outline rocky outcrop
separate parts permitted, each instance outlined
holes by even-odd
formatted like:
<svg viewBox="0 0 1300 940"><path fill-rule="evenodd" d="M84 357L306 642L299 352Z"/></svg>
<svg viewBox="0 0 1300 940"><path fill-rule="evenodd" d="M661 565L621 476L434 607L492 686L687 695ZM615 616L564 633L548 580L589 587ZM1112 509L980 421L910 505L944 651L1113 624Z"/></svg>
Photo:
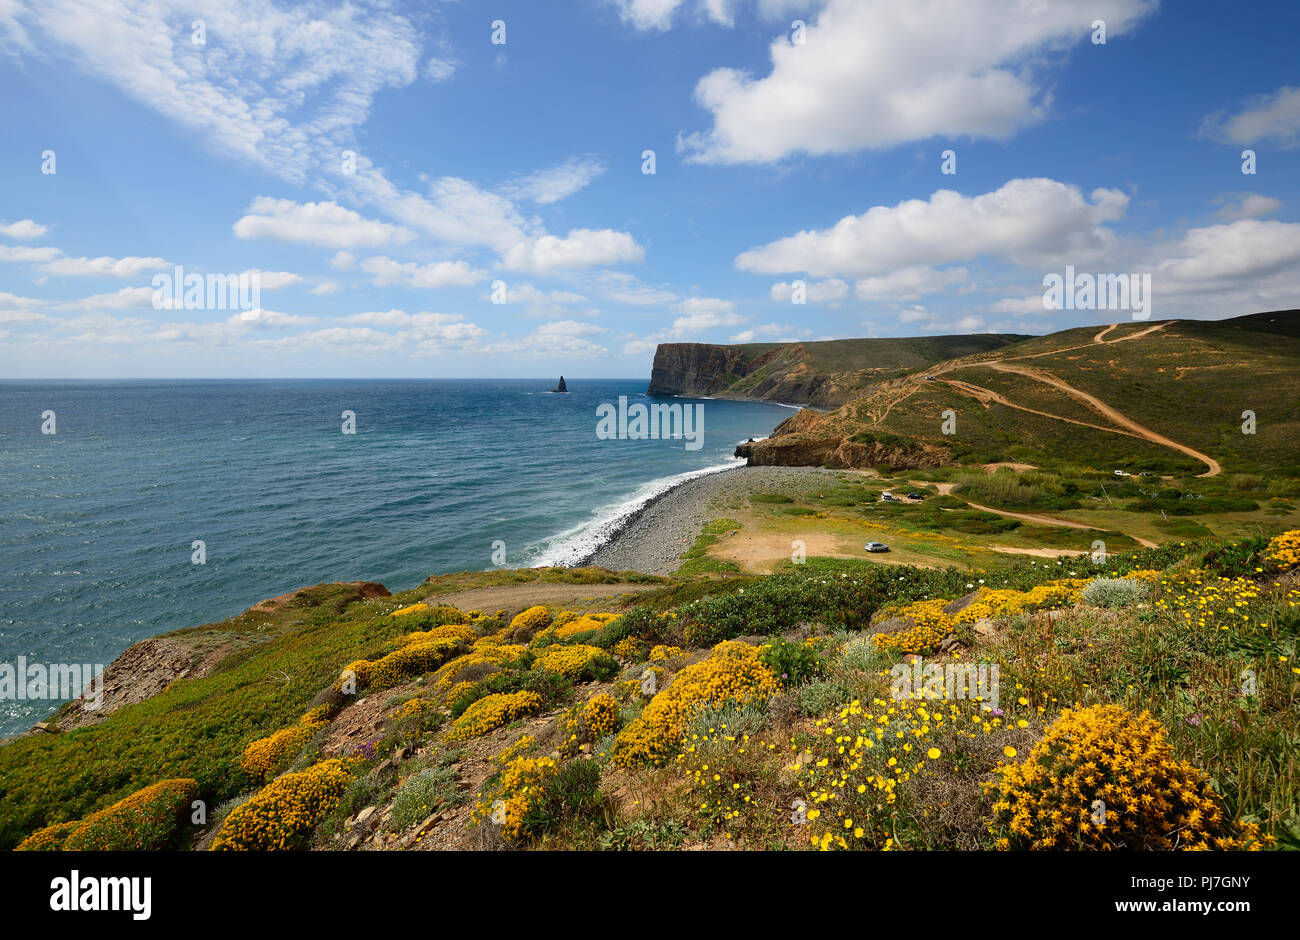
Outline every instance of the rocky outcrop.
<svg viewBox="0 0 1300 940"><path fill-rule="evenodd" d="M739 349L734 347L695 343L667 343L658 345L655 354L650 382L647 393L651 395L674 395L692 397L711 397L725 389L735 379L748 373L748 365Z"/></svg>
<svg viewBox="0 0 1300 940"><path fill-rule="evenodd" d="M780 424L768 439L740 444L735 451L735 456L747 458L750 466L818 466L839 469L868 469L884 464L896 469L921 469L939 467L952 462L947 448L918 442L909 442L888 446L875 441L859 442L833 430L827 416L805 409Z"/></svg>
<svg viewBox="0 0 1300 940"><path fill-rule="evenodd" d="M64 732L101 722L121 708L144 701L160 693L178 680L204 678L232 652L272 640L276 632L249 631L236 626L249 619L260 623L295 608L314 607L326 602L340 610L355 601L390 595L385 586L376 582L337 582L305 588L258 602L238 617L224 623L151 638L132 644L104 669L101 677L92 681L81 697L64 704L51 718L19 736L42 732ZM96 691L102 691L96 708L94 700Z"/></svg>

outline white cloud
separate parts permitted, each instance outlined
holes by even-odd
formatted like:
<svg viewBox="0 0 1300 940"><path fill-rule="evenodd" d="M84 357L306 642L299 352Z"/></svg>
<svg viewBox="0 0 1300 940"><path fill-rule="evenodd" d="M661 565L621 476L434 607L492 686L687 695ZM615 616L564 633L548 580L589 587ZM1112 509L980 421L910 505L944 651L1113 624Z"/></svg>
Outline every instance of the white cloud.
<svg viewBox="0 0 1300 940"><path fill-rule="evenodd" d="M535 233L520 215L513 203L504 196L481 189L469 181L455 177L444 177L429 182L427 196L398 187L359 156L357 174L345 179L352 195L374 206L404 224L449 244L459 246L485 246L502 253Z"/></svg>
<svg viewBox="0 0 1300 940"><path fill-rule="evenodd" d="M424 69L424 75L434 82L442 82L448 80L453 76L458 64L454 59L438 57L431 57L427 62Z"/></svg>
<svg viewBox="0 0 1300 940"><path fill-rule="evenodd" d="M502 263L507 269L545 273L559 269L612 265L643 260L645 252L629 233L611 230L571 229L566 237L546 235L517 244L506 252Z"/></svg>
<svg viewBox="0 0 1300 940"><path fill-rule="evenodd" d="M1221 111L1209 115L1204 119L1200 131L1202 136L1242 146L1271 142L1284 149L1293 149L1300 145L1300 87L1283 86L1275 92L1250 99L1241 110L1234 114Z"/></svg>
<svg viewBox="0 0 1300 940"><path fill-rule="evenodd" d="M0 262L20 263L25 262L46 262L58 257L60 253L59 249L47 246L14 246L0 245Z"/></svg>
<svg viewBox="0 0 1300 940"><path fill-rule="evenodd" d="M271 0L205 3L200 12L183 0L144 0L126 5L108 0L48 0L0 13L0 28L20 49L36 43L87 73L110 83L133 100L167 117L197 142L293 182L303 182L311 168L323 160L333 161L368 115L373 98L382 88L407 86L416 79L421 40L413 23L386 3L361 1L339 5L280 5ZM190 43L191 24L198 12L206 24L207 46Z"/></svg>
<svg viewBox="0 0 1300 940"><path fill-rule="evenodd" d="M352 322L375 326L395 327L399 328L409 326L412 321L411 315L399 309L392 309L388 311L363 312L346 316L340 319L346 322Z"/></svg>
<svg viewBox="0 0 1300 940"><path fill-rule="evenodd" d="M804 43L795 46L787 32L770 44L771 72L761 79L733 68L719 68L700 79L694 100L712 114L712 129L679 138L679 148L693 161L711 163L772 162L794 153L826 154L885 148L938 136L1004 139L1021 127L1041 119L1047 111L1046 83L1038 79L1034 67L1088 38L1093 19L1105 19L1110 40L1126 33L1157 6L1155 0L1057 0L1051 3L1009 3L1004 0L831 0L807 28ZM635 21L657 26L672 14L659 4L638 5Z"/></svg>
<svg viewBox="0 0 1300 940"><path fill-rule="evenodd" d="M860 279L855 283L854 292L858 299L871 301L888 300L913 300L929 294L942 292L952 285L965 282L968 276L967 268L961 267L938 270L924 265L894 270L882 276Z"/></svg>
<svg viewBox="0 0 1300 940"><path fill-rule="evenodd" d="M816 303L826 302L831 303L843 300L848 296L849 286L847 282L837 277L817 282L806 283L804 294L806 301ZM770 292L771 299L777 301L790 301L793 295L793 284L789 282L779 282L772 285Z"/></svg>
<svg viewBox="0 0 1300 940"><path fill-rule="evenodd" d="M377 286L401 285L420 288L438 288L456 286L471 286L487 277L486 272L474 269L464 261L442 261L423 265L413 262L399 262L384 256L376 256L361 262L361 269L374 277L373 283Z"/></svg>
<svg viewBox="0 0 1300 940"><path fill-rule="evenodd" d="M124 287L115 292L97 294L59 305L61 309L102 308L120 309L135 308L152 308L155 291L152 287Z"/></svg>
<svg viewBox="0 0 1300 940"><path fill-rule="evenodd" d="M1045 263L1066 256L1081 264L1111 246L1115 234L1103 224L1123 216L1129 198L1118 190L1096 189L1087 200L1077 187L1047 179L1013 179L994 192L970 198L951 190L937 190L928 201L909 199L893 207L878 206L859 216L846 216L830 229L800 233L743 253L735 259L736 268L762 273L801 271L818 276L844 275L870 277L889 274L900 268L929 267L991 255L1019 264Z"/></svg>
<svg viewBox="0 0 1300 940"><path fill-rule="evenodd" d="M736 325L743 322L743 318L735 314L735 303L724 299L708 297L704 298L693 297L683 300L674 306L685 315L674 322L674 327L686 330L692 330L724 325Z"/></svg>
<svg viewBox="0 0 1300 940"><path fill-rule="evenodd" d="M640 354L654 349L660 342L682 342L691 340L707 330L727 326L739 326L745 322L745 318L734 311L735 303L718 298L687 298L674 306L682 315L675 318L669 327L642 338L630 340L623 347L624 354Z"/></svg>
<svg viewBox="0 0 1300 940"><path fill-rule="evenodd" d="M538 171L508 183L502 187L502 192L514 200L526 200L544 205L559 201L582 189L605 171L605 166L597 160L575 158L559 166Z"/></svg>
<svg viewBox="0 0 1300 940"><path fill-rule="evenodd" d="M634 275L623 272L611 271L604 271L595 276L593 283L603 296L614 302L636 306L660 306L674 302L678 299L678 295L671 291L661 287L654 287L644 284Z"/></svg>
<svg viewBox="0 0 1300 940"><path fill-rule="evenodd" d="M348 270L355 266L356 262L356 257L352 253L345 251L339 251L330 259L330 266L337 270Z"/></svg>
<svg viewBox="0 0 1300 940"><path fill-rule="evenodd" d="M342 285L332 280L327 280L310 289L310 294L321 296L338 294L342 289Z"/></svg>
<svg viewBox="0 0 1300 940"><path fill-rule="evenodd" d="M260 290L277 290L302 281L301 276L288 272L278 272L264 271L257 269L252 269L242 273L240 277L256 277Z"/></svg>
<svg viewBox="0 0 1300 940"><path fill-rule="evenodd" d="M104 256L96 258L82 258L61 257L44 264L41 269L51 274L73 276L134 277L144 272L164 270L172 266L164 259L155 257L133 257L115 258Z"/></svg>
<svg viewBox="0 0 1300 940"><path fill-rule="evenodd" d="M554 357L591 359L608 356L610 350L591 339L608 331L598 325L569 319L542 324L526 336L496 344L489 350L494 353L527 358Z"/></svg>
<svg viewBox="0 0 1300 940"><path fill-rule="evenodd" d="M639 30L666 30L671 27L673 15L685 0L614 0L623 22Z"/></svg>
<svg viewBox="0 0 1300 940"><path fill-rule="evenodd" d="M291 200L257 196L249 206L246 214L234 224L233 231L240 239L271 238L285 241L315 244L333 248L368 247L409 241L414 234L400 226L368 219L333 202L312 202L300 204Z"/></svg>
<svg viewBox="0 0 1300 940"><path fill-rule="evenodd" d="M1244 193L1223 197L1220 201L1225 204L1216 214L1221 218L1228 221L1263 218L1276 212L1283 204L1278 199L1254 193Z"/></svg>
<svg viewBox="0 0 1300 940"><path fill-rule="evenodd" d="M32 239L42 237L48 232L48 228L30 219L25 219L9 224L0 224L0 236L17 239Z"/></svg>
<svg viewBox="0 0 1300 940"><path fill-rule="evenodd" d="M1236 288L1252 282L1260 282L1279 274L1294 275L1300 264L1300 223L1252 220L1240 220L1232 223L1193 229L1185 234L1174 250L1175 255L1160 262L1153 273L1153 290L1156 294L1194 292L1210 289Z"/></svg>
<svg viewBox="0 0 1300 940"><path fill-rule="evenodd" d="M812 336L812 331L807 329L799 329L785 325L773 323L767 323L731 336L730 343L750 343L762 340L773 342L795 342Z"/></svg>

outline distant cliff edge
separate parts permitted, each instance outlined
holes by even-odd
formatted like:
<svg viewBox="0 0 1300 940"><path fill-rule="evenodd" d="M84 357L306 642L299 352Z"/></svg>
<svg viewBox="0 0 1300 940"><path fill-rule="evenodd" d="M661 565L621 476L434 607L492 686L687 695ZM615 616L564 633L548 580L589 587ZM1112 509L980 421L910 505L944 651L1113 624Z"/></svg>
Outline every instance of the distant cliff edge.
<svg viewBox="0 0 1300 940"><path fill-rule="evenodd" d="M805 342L720 345L697 343L664 343L656 348L648 394L745 399L801 405L820 410L834 410L853 399L862 397L884 382L947 359L991 351L1028 337L1006 334L981 334L973 335L906 338L849 339Z"/></svg>

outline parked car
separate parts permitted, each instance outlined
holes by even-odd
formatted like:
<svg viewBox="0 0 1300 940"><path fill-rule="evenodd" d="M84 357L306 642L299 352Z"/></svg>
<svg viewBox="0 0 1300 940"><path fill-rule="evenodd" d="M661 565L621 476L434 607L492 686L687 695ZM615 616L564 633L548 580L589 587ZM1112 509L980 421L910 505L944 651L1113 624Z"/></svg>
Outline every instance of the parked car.
<svg viewBox="0 0 1300 940"><path fill-rule="evenodd" d="M876 553L891 551L888 545L884 543L873 541L866 543L864 547L867 552Z"/></svg>
<svg viewBox="0 0 1300 940"><path fill-rule="evenodd" d="M880 501L894 501L894 497L890 493L886 492L881 494Z"/></svg>
<svg viewBox="0 0 1300 940"><path fill-rule="evenodd" d="M925 498L925 494L918 492L912 492L907 494L909 499L917 500L921 500Z"/></svg>

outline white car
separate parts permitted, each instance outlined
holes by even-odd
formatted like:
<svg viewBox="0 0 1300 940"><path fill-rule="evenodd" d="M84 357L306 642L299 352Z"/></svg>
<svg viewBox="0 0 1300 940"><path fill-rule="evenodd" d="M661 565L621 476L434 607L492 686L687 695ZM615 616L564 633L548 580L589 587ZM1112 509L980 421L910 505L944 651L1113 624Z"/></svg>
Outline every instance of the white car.
<svg viewBox="0 0 1300 940"><path fill-rule="evenodd" d="M891 551L888 545L884 543L873 541L866 543L864 547L867 552L876 553Z"/></svg>

